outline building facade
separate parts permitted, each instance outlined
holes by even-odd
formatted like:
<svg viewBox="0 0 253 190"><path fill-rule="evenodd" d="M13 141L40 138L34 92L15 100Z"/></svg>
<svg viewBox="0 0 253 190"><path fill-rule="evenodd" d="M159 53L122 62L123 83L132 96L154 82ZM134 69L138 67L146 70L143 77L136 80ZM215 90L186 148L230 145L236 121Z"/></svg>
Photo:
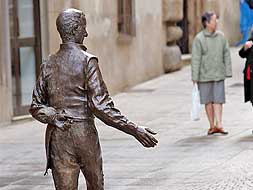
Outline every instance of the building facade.
<svg viewBox="0 0 253 190"><path fill-rule="evenodd" d="M87 28L89 35L84 43L88 49L87 51L98 56L101 70L110 92L113 94L142 82L158 76L164 73L164 71L169 72L181 68L181 52L189 54L193 36L201 29L200 20L200 16L204 10L215 10L219 14L222 28L232 44L240 38L239 29L239 0L226 0L222 1L214 0L104 0L0 0L0 26L1 30L0 37L0 102L2 106L0 110L0 126L10 122L14 119L28 114L28 108L31 101L31 93L37 77L39 73L39 68L42 60L47 58L48 55L56 52L61 42L55 26L55 20L60 11L66 8L76 8L81 10L85 13L87 20Z"/></svg>

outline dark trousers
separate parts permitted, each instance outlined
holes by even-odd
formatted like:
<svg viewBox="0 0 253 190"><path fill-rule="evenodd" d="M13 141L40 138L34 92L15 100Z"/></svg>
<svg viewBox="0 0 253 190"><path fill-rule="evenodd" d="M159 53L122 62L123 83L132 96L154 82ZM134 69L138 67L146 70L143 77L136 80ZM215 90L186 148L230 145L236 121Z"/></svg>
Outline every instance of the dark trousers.
<svg viewBox="0 0 253 190"><path fill-rule="evenodd" d="M80 122L75 122L68 130L64 131L57 128L53 133L51 138L50 159L52 170L53 177L56 190L78 190L78 180L80 171L82 172L86 180L87 188L89 190L104 190L104 184L102 166L101 148L100 147L97 131L95 127L93 122Z"/></svg>

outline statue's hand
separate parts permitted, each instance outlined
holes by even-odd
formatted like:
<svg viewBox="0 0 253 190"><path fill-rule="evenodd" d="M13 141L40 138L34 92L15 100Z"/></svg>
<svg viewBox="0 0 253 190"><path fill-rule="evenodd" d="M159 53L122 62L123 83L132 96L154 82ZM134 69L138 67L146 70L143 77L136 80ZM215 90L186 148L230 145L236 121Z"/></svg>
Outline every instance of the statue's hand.
<svg viewBox="0 0 253 190"><path fill-rule="evenodd" d="M158 141L157 139L153 137L153 135L158 134L152 130L151 129L146 127L138 126L137 129L136 134L134 135L137 140L145 147L150 148L148 147L153 147L157 145Z"/></svg>
<svg viewBox="0 0 253 190"><path fill-rule="evenodd" d="M68 118L67 117L64 113L58 113L54 116L53 123L54 125L60 129L64 131L68 128L69 128L69 123L70 123Z"/></svg>

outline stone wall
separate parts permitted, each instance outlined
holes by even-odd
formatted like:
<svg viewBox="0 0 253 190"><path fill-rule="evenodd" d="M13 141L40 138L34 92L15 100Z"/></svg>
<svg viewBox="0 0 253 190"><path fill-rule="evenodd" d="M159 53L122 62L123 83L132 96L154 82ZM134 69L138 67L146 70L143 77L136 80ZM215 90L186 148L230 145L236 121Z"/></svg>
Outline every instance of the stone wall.
<svg viewBox="0 0 253 190"><path fill-rule="evenodd" d="M163 0L163 21L166 31L166 43L164 47L163 48L163 63L165 72L170 72L175 71L181 68L182 67L181 60L181 52L179 48L176 44L176 41L180 39L182 36L182 32L181 28L177 27L176 24L179 21L183 19L183 0Z"/></svg>
<svg viewBox="0 0 253 190"><path fill-rule="evenodd" d="M63 9L68 7L72 7L80 9L86 14L87 20L87 29L89 34L88 38L84 42L87 47L89 52L98 56L103 76L111 93L118 92L137 84L160 75L163 73L162 56L162 47L165 42L165 31L163 30L161 10L162 8L162 0L135 0L134 7L136 27L136 35L126 39L118 33L117 26L117 0L108 0L104 1L98 0L64 0L53 0L49 7L49 39L50 43L49 45L50 53L54 52L58 49L60 41L55 25L55 20L59 12Z"/></svg>
<svg viewBox="0 0 253 190"><path fill-rule="evenodd" d="M0 112L0 126L11 121L12 113L12 102L11 83L11 73L10 68L11 70L10 55L10 48L9 37L8 10L8 1L6 0L1 0L0 3L0 31L1 29L0 36L0 103L1 107Z"/></svg>
<svg viewBox="0 0 253 190"><path fill-rule="evenodd" d="M232 46L241 39L240 26L240 5L239 0L222 0L224 1L219 1L219 15L220 17L219 22L219 26L221 30L222 30L229 41L230 45Z"/></svg>
<svg viewBox="0 0 253 190"><path fill-rule="evenodd" d="M202 28L201 20L201 16L204 11L203 10L203 0L188 0L188 16L189 22L188 20L189 34L189 47L190 53L192 48L192 43L195 36Z"/></svg>

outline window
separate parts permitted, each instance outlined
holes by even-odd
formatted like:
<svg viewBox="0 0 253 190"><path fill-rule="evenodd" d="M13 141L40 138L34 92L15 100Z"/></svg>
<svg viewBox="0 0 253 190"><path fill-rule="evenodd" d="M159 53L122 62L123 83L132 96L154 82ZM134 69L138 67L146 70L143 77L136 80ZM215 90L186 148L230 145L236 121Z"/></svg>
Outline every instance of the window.
<svg viewBox="0 0 253 190"><path fill-rule="evenodd" d="M30 105L31 101L31 93L36 81L36 79L39 73L39 68L41 61L40 23L39 0L9 0L9 8L10 30L11 51L12 65L12 82L13 108L15 116L24 115L28 114L28 109Z"/></svg>
<svg viewBox="0 0 253 190"><path fill-rule="evenodd" d="M134 0L118 0L118 32L124 34L132 36L136 35L135 34L135 27L134 22L135 24L134 15Z"/></svg>

